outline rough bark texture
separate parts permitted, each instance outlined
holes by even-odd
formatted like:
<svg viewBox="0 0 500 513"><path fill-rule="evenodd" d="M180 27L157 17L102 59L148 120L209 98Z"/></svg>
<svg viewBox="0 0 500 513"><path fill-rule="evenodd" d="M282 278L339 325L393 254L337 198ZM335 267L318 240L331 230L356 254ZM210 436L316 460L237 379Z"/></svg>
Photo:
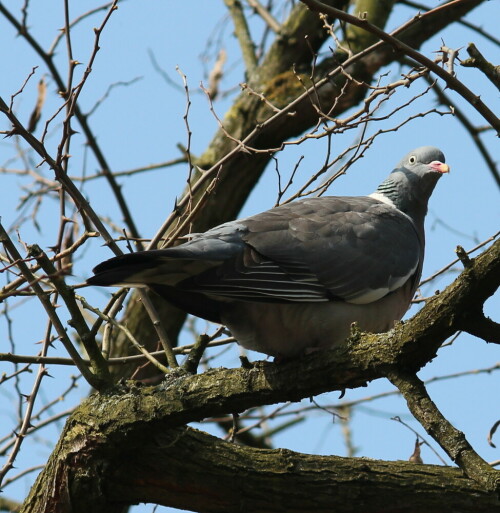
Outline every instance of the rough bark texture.
<svg viewBox="0 0 500 513"><path fill-rule="evenodd" d="M39 503L32 502L23 512L60 511L112 513L121 511L124 505L147 501L200 512L299 512L378 513L411 513L425 511L429 513L464 513L493 512L500 506L497 494L485 491L471 480L465 478L459 469L402 462L387 462L361 458L356 460L332 456L313 456L286 450L259 450L229 443L188 427L169 429L148 421L129 433L127 429L117 438L117 430L101 432L94 426L87 426L87 439L83 442L78 425L69 425L65 434L66 448L78 446L78 452L60 451L58 460L50 463L54 467L75 467L69 476L64 504L57 504L47 497L47 509L38 509ZM87 458L88 451L95 455L101 453L100 458ZM86 496L84 501L74 499Z"/></svg>
<svg viewBox="0 0 500 513"><path fill-rule="evenodd" d="M314 510L357 511L353 505L363 504L363 511L418 512L425 508L431 511L492 511L492 506L499 507L500 472L483 465L469 470L468 480L455 470L406 464L300 455L289 451L242 448L190 430L184 424L215 415L240 412L250 407L288 400L297 400L327 391L358 387L371 380L406 370L414 372L434 357L441 343L460 326L464 329L470 305L481 305L500 285L500 240L472 261L452 285L435 297L412 319L385 335L355 335L343 347L279 365L258 361L253 368L217 369L195 376L173 374L158 387L140 387L133 384L120 385L104 394L95 394L82 404L69 419L56 449L25 502L24 512L119 511L121 506L143 500L200 511L303 511ZM450 441L450 431L437 413L422 403L416 408L422 408L426 416L424 427L460 463L466 440L455 431ZM408 488L413 484L416 499L408 502ZM304 505L304 500L313 501L313 509ZM292 501L294 489L300 497ZM439 507L439 487L443 498Z"/></svg>

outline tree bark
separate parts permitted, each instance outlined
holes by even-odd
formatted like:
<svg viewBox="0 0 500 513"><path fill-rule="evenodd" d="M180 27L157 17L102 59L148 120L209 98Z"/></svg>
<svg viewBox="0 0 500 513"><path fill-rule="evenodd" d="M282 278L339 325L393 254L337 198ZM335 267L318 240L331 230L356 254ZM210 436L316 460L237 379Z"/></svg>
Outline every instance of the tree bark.
<svg viewBox="0 0 500 513"><path fill-rule="evenodd" d="M145 500L196 511L360 511L372 512L463 511L489 512L499 505L500 472L484 466L467 480L456 470L412 464L301 455L285 450L267 450L236 446L186 428L185 424L210 416L240 412L250 407L309 397L323 392L361 386L371 380L400 372L415 372L434 357L441 343L460 326L466 329L467 313L473 304L476 310L500 285L500 240L478 257L469 261L465 270L446 290L432 298L416 316L387 334L376 335L355 333L347 343L337 348L281 364L258 362L251 368L214 369L200 375L170 374L164 383L155 387L142 387L132 382L117 386L106 393L94 394L71 415L56 448L25 502L23 512L118 511L123 505ZM426 408L424 428L453 456L454 449L449 450L449 425L446 430L439 413ZM456 459L460 462L464 453L458 447ZM463 434L457 444L467 444Z"/></svg>
<svg viewBox="0 0 500 513"><path fill-rule="evenodd" d="M40 502L33 501L24 507L23 512L119 513L126 505L148 502L205 513L259 512L297 512L378 513L382 511L386 513L490 513L500 507L500 501L495 493L485 491L473 481L464 477L460 469L403 462L392 462L331 456L314 456L281 449L274 450L256 449L229 443L188 427L168 429L157 423L143 423L140 430L112 439L97 432L88 425L85 435L75 425L66 432L67 446L72 435L79 448L78 453L60 450L56 460L49 463L53 469L67 478L52 488L40 487L35 490L50 490L53 495L38 496L47 502L40 510ZM90 451L92 455L90 461L86 456Z"/></svg>

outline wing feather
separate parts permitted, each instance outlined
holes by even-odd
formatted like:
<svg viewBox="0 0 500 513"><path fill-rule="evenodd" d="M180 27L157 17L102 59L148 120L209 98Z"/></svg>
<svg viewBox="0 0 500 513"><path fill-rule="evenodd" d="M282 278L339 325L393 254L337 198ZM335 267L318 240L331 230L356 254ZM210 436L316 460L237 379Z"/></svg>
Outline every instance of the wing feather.
<svg viewBox="0 0 500 513"><path fill-rule="evenodd" d="M224 261L178 284L182 288L224 298L253 301L304 302L328 301L335 298L362 304L377 300L411 279L417 280L420 274L424 247L423 235L418 233L410 218L395 208L376 199L365 197L327 197L306 199L270 210L252 217L223 225L195 238L188 243L191 258L202 258L197 251L197 245L207 245L207 240L224 241L232 250L225 253ZM180 245L176 250L183 252Z"/></svg>

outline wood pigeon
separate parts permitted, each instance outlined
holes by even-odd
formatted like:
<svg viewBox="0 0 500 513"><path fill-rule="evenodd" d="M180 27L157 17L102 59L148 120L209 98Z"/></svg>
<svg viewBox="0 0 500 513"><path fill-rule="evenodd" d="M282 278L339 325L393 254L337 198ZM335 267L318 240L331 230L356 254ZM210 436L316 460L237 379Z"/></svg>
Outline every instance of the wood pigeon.
<svg viewBox="0 0 500 513"><path fill-rule="evenodd" d="M193 234L188 242L171 248L138 252L115 257L98 265L88 283L94 285L147 286L171 303L191 314L227 326L242 346L273 356L292 357L317 349L328 348L348 338L353 321L365 332L383 332L392 328L408 309L421 277L424 253L424 221L430 196L439 178L450 170L442 152L437 148L426 146L412 151L402 159L386 180L369 196L351 197L318 197L302 199L246 218L225 223L200 234Z"/></svg>

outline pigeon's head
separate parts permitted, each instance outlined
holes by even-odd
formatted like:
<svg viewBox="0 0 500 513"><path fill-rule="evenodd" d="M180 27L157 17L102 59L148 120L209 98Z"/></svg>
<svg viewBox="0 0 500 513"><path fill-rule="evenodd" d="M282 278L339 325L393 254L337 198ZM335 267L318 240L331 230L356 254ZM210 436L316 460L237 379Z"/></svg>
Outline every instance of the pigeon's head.
<svg viewBox="0 0 500 513"><path fill-rule="evenodd" d="M427 211L427 203L439 178L450 170L449 166L445 163L445 157L439 149L431 146L423 146L410 152L403 158L385 181L379 187L376 192L384 197L398 209L406 213L415 220L422 220Z"/></svg>
<svg viewBox="0 0 500 513"><path fill-rule="evenodd" d="M393 173L402 172L406 174L410 180L421 179L429 179L432 177L434 184L442 174L449 172L450 168L445 162L444 154L437 148L430 146L422 146L408 153L399 163ZM411 178L412 174L416 178Z"/></svg>

